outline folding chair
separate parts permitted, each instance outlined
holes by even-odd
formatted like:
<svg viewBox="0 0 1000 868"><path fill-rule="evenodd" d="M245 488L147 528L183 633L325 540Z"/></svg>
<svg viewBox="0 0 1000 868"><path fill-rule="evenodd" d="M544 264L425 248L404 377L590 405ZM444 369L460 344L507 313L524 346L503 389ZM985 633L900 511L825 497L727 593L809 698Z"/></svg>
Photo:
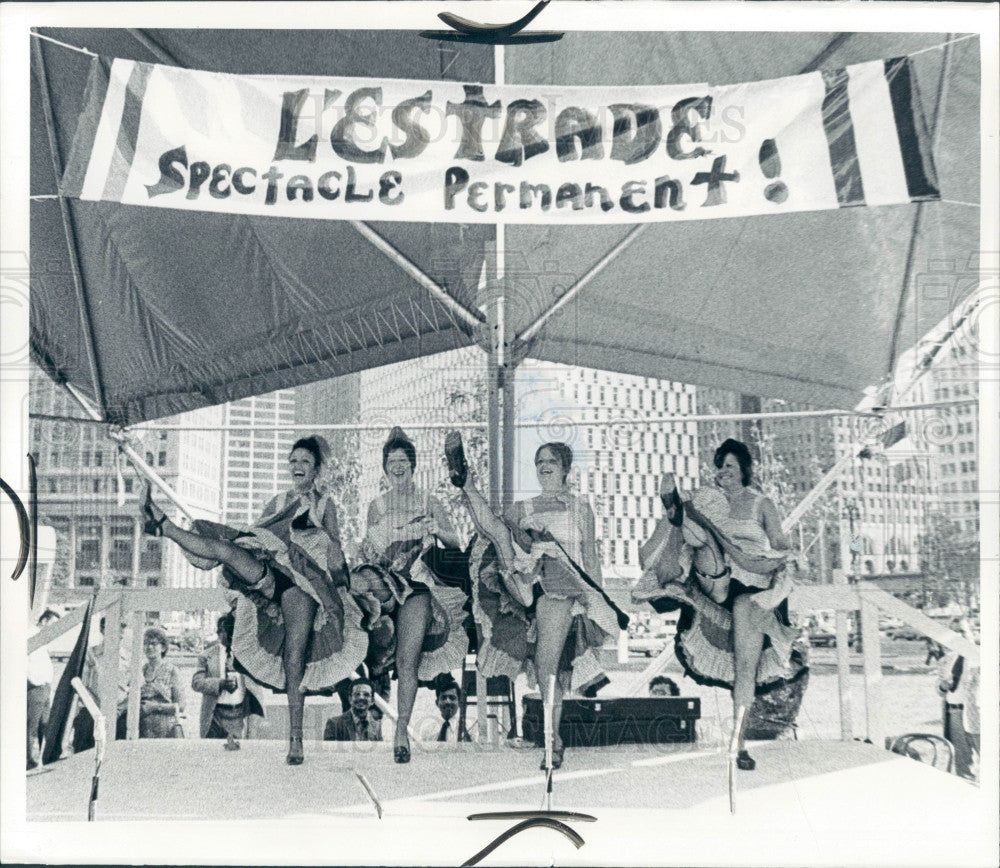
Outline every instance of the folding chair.
<svg viewBox="0 0 1000 868"><path fill-rule="evenodd" d="M514 686L511 680L505 676L494 676L486 679L486 696L484 701L487 715L499 707L502 711L502 717L499 722L503 734L516 734L517 716ZM469 704L476 704L478 713L479 699L476 688L476 656L471 654L466 656L462 672L462 690L460 710L460 726L466 726L467 711Z"/></svg>

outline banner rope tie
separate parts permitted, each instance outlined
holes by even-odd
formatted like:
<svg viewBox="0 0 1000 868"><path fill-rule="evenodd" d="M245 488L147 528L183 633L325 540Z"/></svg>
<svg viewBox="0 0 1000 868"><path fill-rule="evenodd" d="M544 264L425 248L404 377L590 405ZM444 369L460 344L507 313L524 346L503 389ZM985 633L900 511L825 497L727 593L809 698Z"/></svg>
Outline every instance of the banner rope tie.
<svg viewBox="0 0 1000 868"><path fill-rule="evenodd" d="M950 40L903 55L905 57L911 58L924 53L944 48L945 46L961 42L970 39L979 37L979 33L973 33ZM75 46L70 44L39 33L35 31L31 31L31 36L41 39L71 50L94 57L98 56L97 54L84 47Z"/></svg>
<svg viewBox="0 0 1000 868"><path fill-rule="evenodd" d="M911 58L929 51L941 49L949 45L964 41L973 38L978 38L980 34L976 33L973 33L937 44L932 46L904 55Z"/></svg>
<svg viewBox="0 0 1000 868"><path fill-rule="evenodd" d="M44 40L68 49L94 57L99 56L85 47L78 47L39 33L33 30L30 35L39 39Z"/></svg>

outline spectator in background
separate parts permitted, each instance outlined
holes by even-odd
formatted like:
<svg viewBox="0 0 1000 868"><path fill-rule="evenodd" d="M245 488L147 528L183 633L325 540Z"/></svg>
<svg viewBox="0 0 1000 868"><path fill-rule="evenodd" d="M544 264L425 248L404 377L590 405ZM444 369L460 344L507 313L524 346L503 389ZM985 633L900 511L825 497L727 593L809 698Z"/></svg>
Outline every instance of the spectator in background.
<svg viewBox="0 0 1000 868"><path fill-rule="evenodd" d="M143 681L141 688L139 738L164 738L183 737L183 732L177 716L184 711L183 690L179 673L176 667L164 660L168 647L168 638L166 632L156 626L145 630L143 645L147 660L142 669Z"/></svg>
<svg viewBox="0 0 1000 868"><path fill-rule="evenodd" d="M657 675L649 682L649 695L654 696L675 697L680 695L680 691L678 686L671 678L661 675Z"/></svg>
<svg viewBox="0 0 1000 868"><path fill-rule="evenodd" d="M231 647L235 619L232 614L225 614L216 621L218 642L210 644L199 656L196 670L193 675L191 685L194 690L202 694L199 733L202 738L227 739L227 747L238 747L237 739L245 736L248 718L255 714L263 717L264 712L262 698L255 683L234 669Z"/></svg>
<svg viewBox="0 0 1000 868"><path fill-rule="evenodd" d="M352 682L350 694L350 708L341 714L330 718L326 723L323 737L325 741L368 741L381 740L381 728L373 729L370 725L369 710L373 702L374 689L372 684L368 679L360 678Z"/></svg>
<svg viewBox="0 0 1000 868"><path fill-rule="evenodd" d="M455 717L459 709L460 701L460 689L458 684L452 676L448 675L438 676L435 683L436 705L442 717L442 722L437 737L437 742L472 742L471 737L467 730Z"/></svg>
<svg viewBox="0 0 1000 868"><path fill-rule="evenodd" d="M978 695L978 676L974 671L978 668L971 665L956 651L948 651L940 661L938 669L938 690L944 702L943 714L944 728L944 737L952 743L955 753L955 773L967 779L974 779L972 768L972 751L978 748L978 696L970 696L970 686L974 686ZM974 640L968 621L964 618L951 621L950 628L961 633L970 641ZM966 709L970 705L974 706L970 719L977 731L971 740L965 727Z"/></svg>
<svg viewBox="0 0 1000 868"><path fill-rule="evenodd" d="M41 749L48 720L51 696L51 684L53 677L53 667L46 647L42 646L27 656L27 684L26 723L27 727L26 768L30 770L38 766L41 759ZM47 608L38 619L36 633L46 626L59 618L59 614Z"/></svg>
<svg viewBox="0 0 1000 868"><path fill-rule="evenodd" d="M929 666L934 662L939 660L944 656L945 652L944 648L938 642L926 636L924 640L927 646L927 653L924 666Z"/></svg>

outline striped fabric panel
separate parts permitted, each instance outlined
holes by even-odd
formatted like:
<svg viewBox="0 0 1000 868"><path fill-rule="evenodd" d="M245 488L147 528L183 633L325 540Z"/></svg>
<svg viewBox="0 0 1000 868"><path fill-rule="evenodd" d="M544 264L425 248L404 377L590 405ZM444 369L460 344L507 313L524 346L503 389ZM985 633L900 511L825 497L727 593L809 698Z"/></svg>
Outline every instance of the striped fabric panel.
<svg viewBox="0 0 1000 868"><path fill-rule="evenodd" d="M913 74L911 59L904 57L886 60L884 64L907 185L911 201L923 201L941 198L931 147L931 141L922 110L916 78Z"/></svg>
<svg viewBox="0 0 1000 868"><path fill-rule="evenodd" d="M138 62L133 67L128 83L115 148L102 199L121 202L135 154L142 109L142 104L152 65Z"/></svg>
<svg viewBox="0 0 1000 868"><path fill-rule="evenodd" d="M84 107L79 119L71 150L60 186L60 194L67 197L80 197L97 135L100 118L108 88L110 72L110 63L108 59L95 56L92 60L84 97Z"/></svg>
<svg viewBox="0 0 1000 868"><path fill-rule="evenodd" d="M866 204L858 157L853 120L851 116L848 89L848 74L845 68L822 71L825 88L825 93L822 106L822 119L830 154L830 159L839 207L862 206Z"/></svg>

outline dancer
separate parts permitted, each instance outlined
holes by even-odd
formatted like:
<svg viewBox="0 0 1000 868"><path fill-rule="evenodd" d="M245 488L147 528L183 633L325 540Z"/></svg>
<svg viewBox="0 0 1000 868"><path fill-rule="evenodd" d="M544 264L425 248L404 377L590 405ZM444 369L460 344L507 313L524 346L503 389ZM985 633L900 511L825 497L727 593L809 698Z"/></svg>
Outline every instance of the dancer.
<svg viewBox="0 0 1000 868"><path fill-rule="evenodd" d="M193 521L192 530L184 530L170 520L153 501L149 486L142 508L146 534L169 538L178 544L189 561L203 570L223 565L222 580L230 588L239 592L232 649L236 665L263 685L287 694L289 713L289 748L286 763L297 766L303 762L302 729L304 694L327 691L341 679L350 675L366 655L369 640L362 626L362 612L349 591L349 579L340 544L335 508L329 496L316 485L327 448L322 438L310 437L296 441L288 458L294 487L271 501L257 525L231 527L202 520Z"/></svg>
<svg viewBox="0 0 1000 868"><path fill-rule="evenodd" d="M792 585L785 567L790 543L781 527L781 519L772 501L752 486L752 459L747 445L729 438L715 451L714 462L717 472L714 487L702 488L685 500L677 490L671 473L663 477L660 494L666 513L639 554L645 570L632 591L633 602L650 602L658 612L682 609L675 641L677 655L688 675L701 684L726 687L732 690L734 717L731 749L741 770L752 770L756 763L742 745L745 719L757 691L782 683L794 675L790 661L793 641L797 634L788 621L787 597Z"/></svg>
<svg viewBox="0 0 1000 868"><path fill-rule="evenodd" d="M430 682L440 673L450 673L463 665L468 646L464 606L468 596L460 587L468 582L467 565L456 534L441 502L414 484L413 475L416 465L416 447L399 427L395 427L383 447L383 468L389 489L370 503L367 516L367 533L361 548L368 562L354 570L359 582L373 587L376 575L385 589L375 593L388 609L393 609L395 628L395 656L383 658L383 665L394 665L398 681L394 760L398 763L409 763L411 756L407 727L411 718L419 682Z"/></svg>
<svg viewBox="0 0 1000 868"><path fill-rule="evenodd" d="M578 684L582 660L593 659L593 651L627 624L627 616L614 608L600 590L600 565L595 542L595 517L587 500L569 492L566 482L573 456L567 443L544 443L535 454L535 468L543 492L532 499L516 502L503 520L495 515L469 476L460 433L451 432L445 441L446 454L452 483L463 490L464 498L481 539L470 550L470 572L475 578L474 613L483 635L478 654L479 668L485 676L504 675L514 679L522 669L538 683L544 704L549 702L550 676L554 676L552 768L561 767L565 749L559 734L563 694Z"/></svg>

